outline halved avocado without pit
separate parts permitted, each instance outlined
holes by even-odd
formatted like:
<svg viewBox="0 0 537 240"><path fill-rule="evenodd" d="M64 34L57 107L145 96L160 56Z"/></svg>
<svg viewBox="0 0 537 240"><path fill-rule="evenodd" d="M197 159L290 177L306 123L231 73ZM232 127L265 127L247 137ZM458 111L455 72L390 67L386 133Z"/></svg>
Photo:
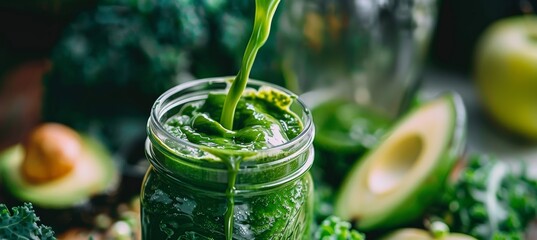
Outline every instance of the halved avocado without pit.
<svg viewBox="0 0 537 240"><path fill-rule="evenodd" d="M395 124L378 145L369 151L367 155L355 164L346 178L336 199L335 214L345 220L355 222L358 228L365 231L392 228L415 220L422 215L424 210L440 193L454 165L464 150L466 134L466 113L461 97L454 93L448 93L426 103L413 110Z"/></svg>
<svg viewBox="0 0 537 240"><path fill-rule="evenodd" d="M105 192L116 186L119 179L119 173L111 156L101 143L90 137L80 135L68 127L58 124L46 123L36 129L33 135L39 135L37 142L33 144L19 144L10 148L0 155L0 176L7 189L19 200L31 202L39 207L50 209L60 209L69 208L83 203L89 200L91 196ZM35 151L31 158L36 158L28 163L24 163L29 156L28 151ZM75 141L61 142L72 135L76 137ZM56 163L45 163L44 158L53 159L49 161ZM59 158L69 159L61 162ZM31 146L34 150L28 150ZM70 165L70 167L63 166Z"/></svg>

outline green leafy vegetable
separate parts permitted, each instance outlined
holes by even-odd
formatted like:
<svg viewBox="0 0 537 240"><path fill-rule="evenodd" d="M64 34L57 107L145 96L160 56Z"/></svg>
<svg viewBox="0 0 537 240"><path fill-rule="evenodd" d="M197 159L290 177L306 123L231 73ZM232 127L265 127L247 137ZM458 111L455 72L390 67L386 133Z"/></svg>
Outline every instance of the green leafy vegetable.
<svg viewBox="0 0 537 240"><path fill-rule="evenodd" d="M222 4L223 0L183 0L179 1L175 0L144 0L140 1L136 0L103 0L101 4L111 6L123 6L128 7L131 11L144 18L143 20L156 38L159 43L164 44L171 44L178 48L189 49L198 46L203 46L208 40L209 34L207 14L212 10L220 8Z"/></svg>
<svg viewBox="0 0 537 240"><path fill-rule="evenodd" d="M350 223L342 220L335 216L330 216L321 223L315 234L315 239L320 240L365 240L365 236L357 231L352 229Z"/></svg>
<svg viewBox="0 0 537 240"><path fill-rule="evenodd" d="M70 24L59 43L53 51L51 55L53 66L45 80L44 113L44 121L60 122L84 132L89 132L107 141L107 145L113 150L128 147L132 140L143 136L148 111L156 98L163 92L177 83L179 74L184 73L188 75L186 69L189 63L184 50L180 46L158 40L166 37L155 34L143 14L125 6L100 6L94 10L83 13Z"/></svg>
<svg viewBox="0 0 537 240"><path fill-rule="evenodd" d="M537 182L526 175L524 163L519 166L511 166L504 162L499 161L488 156L474 156L469 162L467 167L460 173L460 179L447 189L447 193L440 202L437 210L453 231L467 233L479 239L524 239L524 233L528 225L537 215Z"/></svg>
<svg viewBox="0 0 537 240"><path fill-rule="evenodd" d="M43 120L63 123L83 132L88 132L104 140L111 150L127 149L133 145L132 140L143 137L148 112L156 98L166 90L177 84L196 78L231 75L237 72L241 56L249 36L253 23L255 2L239 0L139 0L101 0L96 8L82 13L68 26L59 42L52 52L51 58L53 67L45 80L45 88L43 112ZM252 72L252 77L275 82L278 77L278 65L273 63L273 54L260 54L255 68ZM266 46L262 51L272 53L277 50L275 38L270 38Z"/></svg>
<svg viewBox="0 0 537 240"><path fill-rule="evenodd" d="M12 215L5 204L0 204L0 239L19 239L26 240L24 239L39 240L55 240L54 233L50 227L36 224L39 220L34 211L32 204L26 203L22 206L12 208Z"/></svg>

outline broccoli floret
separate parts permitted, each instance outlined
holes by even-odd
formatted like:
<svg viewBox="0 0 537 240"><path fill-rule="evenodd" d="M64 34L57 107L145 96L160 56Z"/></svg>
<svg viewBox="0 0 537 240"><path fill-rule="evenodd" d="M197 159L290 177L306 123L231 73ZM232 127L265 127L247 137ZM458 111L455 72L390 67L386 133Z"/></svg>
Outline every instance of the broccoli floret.
<svg viewBox="0 0 537 240"><path fill-rule="evenodd" d="M467 167L461 172L459 180L452 185L448 186L447 193L442 199L438 207L440 214L453 231L467 233L479 239L522 239L527 226L537 215L537 184L535 180L529 179L525 171L526 167L515 168L505 163L488 156L474 156L469 162Z"/></svg>
<svg viewBox="0 0 537 240"><path fill-rule="evenodd" d="M11 209L12 215L5 204L0 204L0 239L30 239L53 240L55 239L53 230L49 227L38 224L39 220L35 213L31 203L26 203L22 206L14 207Z"/></svg>
<svg viewBox="0 0 537 240"><path fill-rule="evenodd" d="M315 234L315 239L320 240L365 240L365 236L357 231L352 229L350 223L342 220L338 217L334 216L330 216L321 223L317 230Z"/></svg>

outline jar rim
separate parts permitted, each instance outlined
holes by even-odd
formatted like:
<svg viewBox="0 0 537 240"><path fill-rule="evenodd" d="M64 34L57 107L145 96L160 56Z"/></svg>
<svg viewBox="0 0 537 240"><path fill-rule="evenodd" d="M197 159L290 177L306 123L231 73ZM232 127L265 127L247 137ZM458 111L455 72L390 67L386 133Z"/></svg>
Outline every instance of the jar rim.
<svg viewBox="0 0 537 240"><path fill-rule="evenodd" d="M150 122L157 123L153 125L159 133L164 135L167 139L181 145L200 149L204 149L217 151L221 151L221 149L216 148L200 144L193 143L175 136L165 129L163 124L159 120L161 112L165 107L166 100L170 99L175 94L179 92L199 85L211 83L224 83L233 79L235 76L224 76L222 77L215 77L198 79L183 83L171 88L158 97L151 109ZM285 88L274 84L263 81L252 79L248 79L248 85L263 86L271 87L288 95L296 101L306 116L306 122L303 122L303 128L299 135L282 144L263 149L249 150L233 150L234 152L247 154L250 153L256 153L255 155L277 151L282 151L291 147L298 143L302 142L306 138L311 136L310 132L314 131L313 121L311 112L307 106L296 94ZM166 148L173 151L173 149L169 148L168 144L164 144Z"/></svg>

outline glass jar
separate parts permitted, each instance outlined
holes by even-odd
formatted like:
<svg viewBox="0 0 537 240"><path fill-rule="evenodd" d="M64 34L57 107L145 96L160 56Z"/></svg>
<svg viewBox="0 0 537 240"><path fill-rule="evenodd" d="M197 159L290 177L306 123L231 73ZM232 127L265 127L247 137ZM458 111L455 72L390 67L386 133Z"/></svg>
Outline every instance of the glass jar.
<svg viewBox="0 0 537 240"><path fill-rule="evenodd" d="M309 239L312 219L313 184L309 171L313 161L313 146L314 128L311 115L304 104L296 95L280 87L259 81L249 80L247 87L256 90L263 86L270 86L293 97L291 109L302 120L304 128L299 136L282 145L262 150L250 151L224 151L196 144L174 137L164 129L163 124L186 104L206 99L209 92L226 92L229 84L226 78L212 78L185 83L171 89L158 98L153 106L147 128L148 134L145 151L151 165L142 184L141 201L142 239L225 239L226 209L233 208L232 221L233 239ZM233 197L227 196L229 172L222 158L242 158L236 177Z"/></svg>

